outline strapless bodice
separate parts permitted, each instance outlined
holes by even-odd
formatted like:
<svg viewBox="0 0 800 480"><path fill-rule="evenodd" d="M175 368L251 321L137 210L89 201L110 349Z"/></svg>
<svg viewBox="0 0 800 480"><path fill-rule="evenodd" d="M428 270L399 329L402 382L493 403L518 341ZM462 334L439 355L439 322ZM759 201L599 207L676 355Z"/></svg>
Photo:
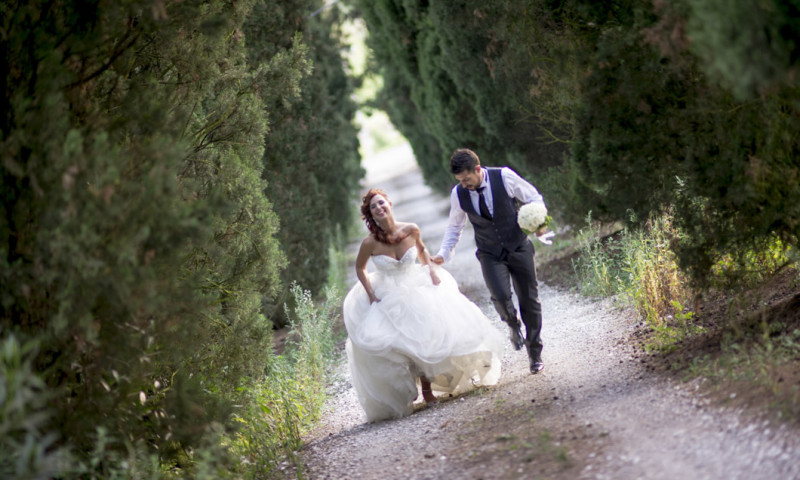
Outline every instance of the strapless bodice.
<svg viewBox="0 0 800 480"><path fill-rule="evenodd" d="M372 257L373 262L377 271L384 274L391 275L407 272L415 263L417 249L414 245L408 249L399 260L386 255L376 255Z"/></svg>

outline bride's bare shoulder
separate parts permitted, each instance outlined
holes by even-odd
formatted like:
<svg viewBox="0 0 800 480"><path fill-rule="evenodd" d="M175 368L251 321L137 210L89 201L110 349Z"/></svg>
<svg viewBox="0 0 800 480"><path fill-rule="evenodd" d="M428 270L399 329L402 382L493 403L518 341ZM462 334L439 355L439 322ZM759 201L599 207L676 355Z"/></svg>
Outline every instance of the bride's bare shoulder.
<svg viewBox="0 0 800 480"><path fill-rule="evenodd" d="M420 232L418 225L414 223L404 223L400 225L400 230L405 234L402 236L418 236Z"/></svg>
<svg viewBox="0 0 800 480"><path fill-rule="evenodd" d="M371 254L378 242L377 240L372 233L363 239L361 243L360 250Z"/></svg>
<svg viewBox="0 0 800 480"><path fill-rule="evenodd" d="M374 234L369 234L369 235L365 237L362 241L362 246L373 246L378 242Z"/></svg>

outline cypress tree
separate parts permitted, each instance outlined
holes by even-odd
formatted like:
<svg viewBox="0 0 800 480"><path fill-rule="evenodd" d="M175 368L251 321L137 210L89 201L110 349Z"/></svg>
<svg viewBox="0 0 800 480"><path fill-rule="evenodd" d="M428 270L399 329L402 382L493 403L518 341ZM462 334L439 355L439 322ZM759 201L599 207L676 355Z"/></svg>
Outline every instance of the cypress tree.
<svg viewBox="0 0 800 480"><path fill-rule="evenodd" d="M798 243L797 196L797 85L794 77L798 56L796 28L800 7L797 2L741 2L734 6L715 0L692 2L654 2L639 0L600 2L581 0L518 2L400 2L387 0L359 3L370 33L370 44L386 83L380 99L399 129L411 142L428 182L446 189L453 183L446 172L446 157L455 146L474 146L488 164L507 164L532 178L564 222L580 223L589 210L595 219L643 222L655 211L670 209L687 234L674 242L683 266L700 284L707 281L712 265L725 255L744 256L779 239L785 247Z"/></svg>
<svg viewBox="0 0 800 480"><path fill-rule="evenodd" d="M306 0L276 4L265 2L256 7L246 26L249 56L254 63L278 54L297 64L296 56L300 50L306 59L304 77L297 83L285 83L284 79L273 77L273 85L290 85L297 89L294 97L288 97L279 91L265 95L270 112L270 124L263 157L263 177L268 185L266 194L272 201L281 220L279 238L287 256L288 266L283 275L283 290L267 307L274 320L282 323L283 303L291 300L289 288L293 282L315 293L319 292L326 282L329 263L329 247L336 242L337 231L347 228L352 219L352 202L357 193L359 179L363 176L358 151L357 132L353 123L356 107L352 97L354 86L344 69L342 51L345 47L338 26L344 21L344 13L337 7L321 10L315 16L310 14L322 8L322 2Z"/></svg>
<svg viewBox="0 0 800 480"><path fill-rule="evenodd" d="M547 168L561 163L565 145L546 140L547 134L539 122L531 122L527 98L536 60L515 45L519 17L532 9L524 2L489 3L476 1L448 2L402 2L383 0L358 2L369 30L368 42L384 80L384 87L378 99L377 106L387 109L392 120L410 142L427 182L443 190L449 189L453 183L447 164L453 149L466 146L481 152L485 163L493 165L510 165L523 172L542 172Z"/></svg>
<svg viewBox="0 0 800 480"><path fill-rule="evenodd" d="M775 51L785 51L792 39L773 25L788 25L795 21L792 16L771 16L767 26L762 15L754 11L747 23L738 23L744 3L732 9L717 9L713 16L705 3L682 3L632 6L629 14L613 17L622 27L609 28L591 44L594 57L581 85L582 95L571 162L591 194L579 203L611 219L626 219L630 210L642 221L652 212L671 206L685 234L674 242L682 266L700 284L708 284L714 263L727 254L741 260L779 239L785 248L798 242L796 173L797 129L797 87L778 73L792 67L790 56L768 54L753 64L748 60L760 43L758 31L768 32ZM732 48L718 37L706 32L741 32ZM748 70L752 75L734 75L725 80L720 73L731 69ZM761 91L761 98L745 98L757 90Z"/></svg>
<svg viewBox="0 0 800 480"><path fill-rule="evenodd" d="M266 194L262 160L270 106L294 98L307 68L304 54L289 56L278 52L253 63L246 53L243 26L255 3L218 1L163 3L131 0L85 4L41 2L2 4L4 108L0 120L2 189L0 267L0 330L3 340L20 339L51 400L47 407L33 403L24 414L37 419L37 433L23 427L7 432L0 447L8 456L0 464L3 474L35 473L40 466L18 463L26 438L55 438L47 444L73 454L70 472L92 471L101 476L131 449L157 453L167 465L200 444L212 424L227 422L241 382L264 371L271 350L271 325L260 313L262 299L278 292L284 259L277 239L278 219ZM115 455L99 453L106 461L90 466L87 457L101 444ZM17 424L2 416L2 425ZM285 79L277 89L274 78Z"/></svg>

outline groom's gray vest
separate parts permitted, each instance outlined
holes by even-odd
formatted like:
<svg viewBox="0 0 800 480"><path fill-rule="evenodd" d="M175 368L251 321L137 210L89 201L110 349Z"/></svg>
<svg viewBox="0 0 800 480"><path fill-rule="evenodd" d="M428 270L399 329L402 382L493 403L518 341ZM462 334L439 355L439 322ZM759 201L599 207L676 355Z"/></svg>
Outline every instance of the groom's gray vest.
<svg viewBox="0 0 800 480"><path fill-rule="evenodd" d="M491 187L493 203L493 215L491 220L485 219L474 209L468 190L458 184L457 191L460 207L466 212L475 232L475 240L479 252L483 251L499 257L503 249L512 252L527 239L527 235L522 231L517 222L517 213L514 199L508 196L505 188L500 168L484 168L489 176Z"/></svg>

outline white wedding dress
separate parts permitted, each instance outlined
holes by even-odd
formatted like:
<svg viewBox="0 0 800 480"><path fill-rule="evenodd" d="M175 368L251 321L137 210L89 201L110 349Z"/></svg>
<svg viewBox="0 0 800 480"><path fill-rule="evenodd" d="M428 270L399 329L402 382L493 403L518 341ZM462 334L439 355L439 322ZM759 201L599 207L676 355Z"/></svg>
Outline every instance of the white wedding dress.
<svg viewBox="0 0 800 480"><path fill-rule="evenodd" d="M353 385L369 422L408 415L413 412L413 403L418 395L417 377L424 376L430 380L434 391L456 393L462 392L476 385L494 385L499 380L504 338L477 306L461 294L453 277L443 269L436 269L442 283L433 286L428 267L415 262L418 250L412 245L399 260L383 255L371 257L377 271L369 274L370 282L379 301L371 304L363 285L359 282L348 292L343 305L344 320L348 335L346 347Z"/></svg>

